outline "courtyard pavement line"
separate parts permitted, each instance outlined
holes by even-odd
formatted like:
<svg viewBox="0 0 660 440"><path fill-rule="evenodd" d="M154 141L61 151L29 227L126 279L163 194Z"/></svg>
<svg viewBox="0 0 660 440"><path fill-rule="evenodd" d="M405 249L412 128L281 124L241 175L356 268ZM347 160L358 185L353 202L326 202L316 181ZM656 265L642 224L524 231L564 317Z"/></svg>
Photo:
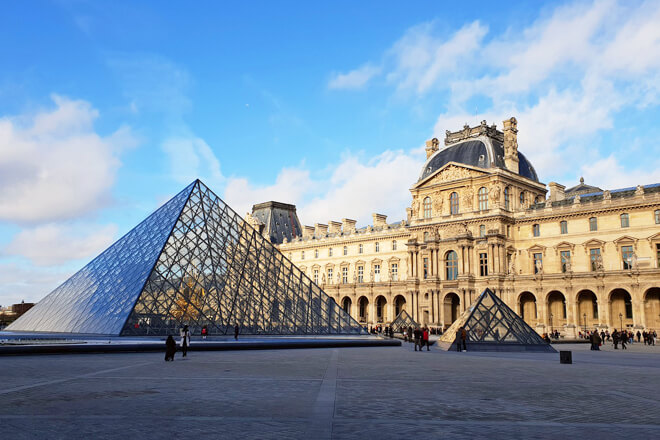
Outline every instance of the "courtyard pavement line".
<svg viewBox="0 0 660 440"><path fill-rule="evenodd" d="M306 433L306 438L315 439L331 439L333 422L335 407L337 378L339 350L333 349L327 369L320 387L319 392L312 414L309 426Z"/></svg>
<svg viewBox="0 0 660 440"><path fill-rule="evenodd" d="M132 368L136 368L154 363L152 362L143 362L145 363L133 364L126 366L93 372L71 377L36 383L3 390L0 390L0 395L8 394L13 392L17 392L33 388L44 386L57 384L74 380L92 377L100 374Z"/></svg>

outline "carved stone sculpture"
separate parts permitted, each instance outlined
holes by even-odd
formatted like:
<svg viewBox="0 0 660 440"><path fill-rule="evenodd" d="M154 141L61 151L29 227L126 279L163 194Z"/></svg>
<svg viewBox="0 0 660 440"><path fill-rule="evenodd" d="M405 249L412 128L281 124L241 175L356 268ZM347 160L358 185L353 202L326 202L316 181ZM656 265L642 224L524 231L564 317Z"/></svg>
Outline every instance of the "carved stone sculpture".
<svg viewBox="0 0 660 440"><path fill-rule="evenodd" d="M639 185L638 184L635 191L635 195L644 195L644 190L643 186Z"/></svg>
<svg viewBox="0 0 660 440"><path fill-rule="evenodd" d="M543 265L540 259L535 261L535 266L537 274L542 274L543 272Z"/></svg>
<svg viewBox="0 0 660 440"><path fill-rule="evenodd" d="M635 252L633 252L630 258L630 266L631 270L638 270L638 258Z"/></svg>
<svg viewBox="0 0 660 440"><path fill-rule="evenodd" d="M609 190L605 190L604 192L603 190L603 199L606 200L611 200L611 192Z"/></svg>

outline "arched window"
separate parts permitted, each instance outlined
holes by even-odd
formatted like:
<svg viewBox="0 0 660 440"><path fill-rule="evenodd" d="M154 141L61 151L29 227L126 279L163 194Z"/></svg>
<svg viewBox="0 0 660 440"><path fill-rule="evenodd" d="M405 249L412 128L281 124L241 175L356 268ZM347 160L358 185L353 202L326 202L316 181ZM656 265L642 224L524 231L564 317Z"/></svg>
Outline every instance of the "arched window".
<svg viewBox="0 0 660 440"><path fill-rule="evenodd" d="M459 212L459 200L458 193L454 192L452 192L450 196L450 200L451 214L458 214Z"/></svg>
<svg viewBox="0 0 660 440"><path fill-rule="evenodd" d="M446 261L446 280L456 280L458 275L458 262L457 253L454 251L448 251L445 257Z"/></svg>
<svg viewBox="0 0 660 440"><path fill-rule="evenodd" d="M432 208L431 199L430 197L426 197L423 202L424 214L424 218L428 219L432 217Z"/></svg>
<svg viewBox="0 0 660 440"><path fill-rule="evenodd" d="M481 187L478 192L479 207L479 211L488 210L488 191L485 187Z"/></svg>
<svg viewBox="0 0 660 440"><path fill-rule="evenodd" d="M510 189L509 187L505 187L504 190L504 199L505 209L509 210L510 208Z"/></svg>
<svg viewBox="0 0 660 440"><path fill-rule="evenodd" d="M520 207L523 207L525 203L525 195L524 191L522 191L520 192L519 201Z"/></svg>
<svg viewBox="0 0 660 440"><path fill-rule="evenodd" d="M626 228L629 227L629 215L626 213L622 214L621 213L620 219L622 228Z"/></svg>
<svg viewBox="0 0 660 440"><path fill-rule="evenodd" d="M486 226L484 225L480 225L479 228L479 236L481 237L485 237L486 235Z"/></svg>

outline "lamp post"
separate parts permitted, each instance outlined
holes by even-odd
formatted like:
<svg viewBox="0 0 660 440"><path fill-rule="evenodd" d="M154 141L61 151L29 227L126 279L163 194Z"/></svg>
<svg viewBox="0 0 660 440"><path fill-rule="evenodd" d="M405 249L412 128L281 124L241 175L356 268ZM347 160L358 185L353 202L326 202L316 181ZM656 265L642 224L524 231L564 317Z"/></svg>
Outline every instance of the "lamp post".
<svg viewBox="0 0 660 440"><path fill-rule="evenodd" d="M623 316L622 313L619 313L620 323L620 328L621 332L623 330L622 319Z"/></svg>
<svg viewBox="0 0 660 440"><path fill-rule="evenodd" d="M583 314L584 326L584 332L586 335L586 317L587 317L586 313Z"/></svg>
<svg viewBox="0 0 660 440"><path fill-rule="evenodd" d="M550 322L551 332L553 331L552 321L553 319L553 315L554 314L550 313L549 318L550 318Z"/></svg>

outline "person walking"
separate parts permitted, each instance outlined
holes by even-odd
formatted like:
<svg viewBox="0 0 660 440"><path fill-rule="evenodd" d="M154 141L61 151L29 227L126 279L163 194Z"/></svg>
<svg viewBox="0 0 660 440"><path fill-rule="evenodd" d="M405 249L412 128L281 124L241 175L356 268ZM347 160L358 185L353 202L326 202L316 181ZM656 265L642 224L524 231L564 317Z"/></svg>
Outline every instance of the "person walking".
<svg viewBox="0 0 660 440"><path fill-rule="evenodd" d="M599 351L600 351L601 338L597 331L595 331L592 335L592 350Z"/></svg>
<svg viewBox="0 0 660 440"><path fill-rule="evenodd" d="M414 350L417 351L418 346L421 353L422 349L422 332L417 326L414 331Z"/></svg>
<svg viewBox="0 0 660 440"><path fill-rule="evenodd" d="M460 327L461 335L461 339L463 352L466 352L467 350L466 344L467 338L467 331L464 327Z"/></svg>
<svg viewBox="0 0 660 440"><path fill-rule="evenodd" d="M637 338L637 341L638 343L641 342L641 337L642 335L640 331L638 330L636 334Z"/></svg>
<svg viewBox="0 0 660 440"><path fill-rule="evenodd" d="M188 347L190 343L190 333L188 325L184 325L183 329L181 331L181 341L182 353L182 357L187 357L187 353Z"/></svg>
<svg viewBox="0 0 660 440"><path fill-rule="evenodd" d="M239 331L240 329L238 324L236 324L234 328L234 336L235 340L238 340Z"/></svg>
<svg viewBox="0 0 660 440"><path fill-rule="evenodd" d="M456 330L455 340L456 348L458 352L461 352L461 331L462 327L461 327Z"/></svg>
<svg viewBox="0 0 660 440"><path fill-rule="evenodd" d="M619 335L619 334L616 328L614 330L611 335L612 340L614 348L614 349L618 349Z"/></svg>
<svg viewBox="0 0 660 440"><path fill-rule="evenodd" d="M166 341L166 344L165 361L174 361L174 356L176 352L176 343L172 335L169 335Z"/></svg>
<svg viewBox="0 0 660 440"><path fill-rule="evenodd" d="M627 349L626 344L628 341L628 336L627 332L622 332L622 333L620 336L621 349L625 350Z"/></svg>
<svg viewBox="0 0 660 440"><path fill-rule="evenodd" d="M425 345L427 349L427 351L430 351L429 338L429 331L427 327L425 327L422 334L422 347ZM421 346L420 349L421 351Z"/></svg>

